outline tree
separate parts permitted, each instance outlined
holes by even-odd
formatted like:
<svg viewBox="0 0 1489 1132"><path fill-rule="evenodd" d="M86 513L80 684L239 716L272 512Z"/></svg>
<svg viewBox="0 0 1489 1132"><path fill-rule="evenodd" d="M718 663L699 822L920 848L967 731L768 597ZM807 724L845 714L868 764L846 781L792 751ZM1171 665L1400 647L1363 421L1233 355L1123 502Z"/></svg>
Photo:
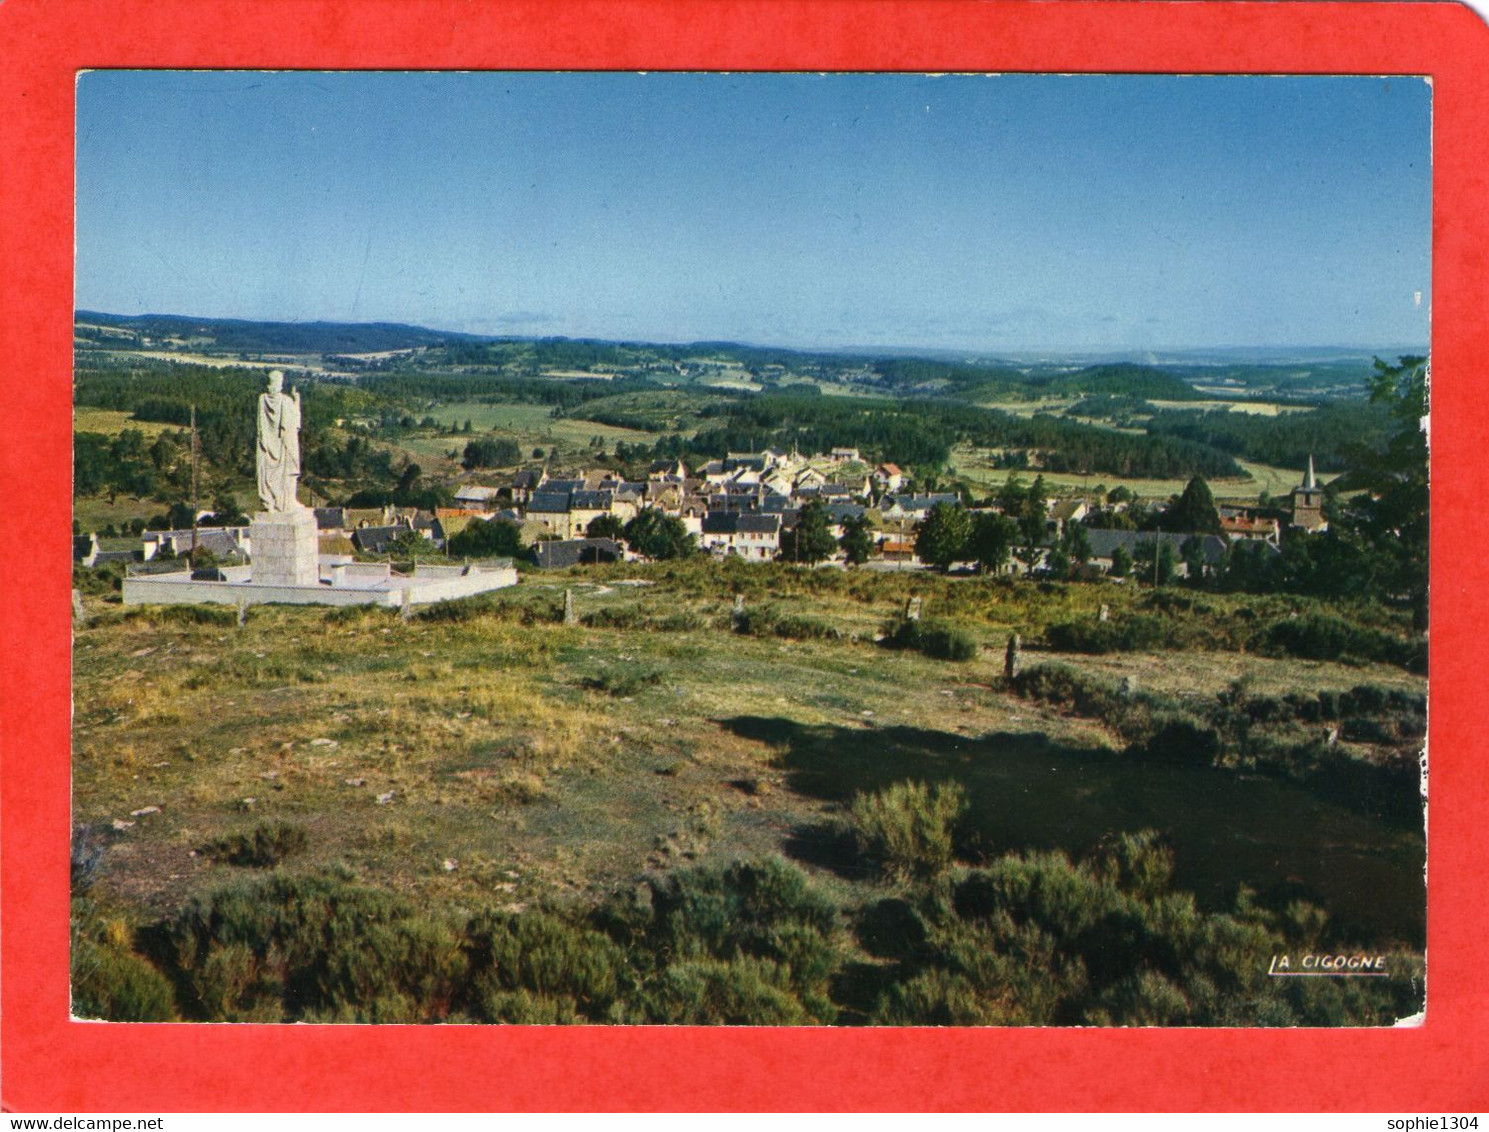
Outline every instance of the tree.
<svg viewBox="0 0 1489 1132"><path fill-rule="evenodd" d="M1178 533L1218 533L1221 529L1219 516L1210 490L1203 477L1196 475L1189 480L1182 494L1164 511L1160 522L1163 530Z"/></svg>
<svg viewBox="0 0 1489 1132"><path fill-rule="evenodd" d="M1006 515L983 511L974 518L967 546L967 552L984 572L997 573L1007 564L1018 533L1016 523Z"/></svg>
<svg viewBox="0 0 1489 1132"><path fill-rule="evenodd" d="M1163 539L1141 541L1137 544L1133 572L1133 576L1139 580L1153 583L1160 586L1169 584L1173 577L1176 559L1173 546L1169 540Z"/></svg>
<svg viewBox="0 0 1489 1132"><path fill-rule="evenodd" d="M1017 554L1027 570L1032 570L1041 557L1047 532L1047 495L1042 475L1037 477L1026 494L1018 521L1019 543Z"/></svg>
<svg viewBox="0 0 1489 1132"><path fill-rule="evenodd" d="M1051 575L1059 580L1066 580L1091 559L1091 549L1084 529L1079 523L1067 523L1061 536L1049 556L1048 564Z"/></svg>
<svg viewBox="0 0 1489 1132"><path fill-rule="evenodd" d="M1011 473L999 489L995 498L996 504L1004 514L1016 518L1022 514L1029 491L1017 476Z"/></svg>
<svg viewBox="0 0 1489 1132"><path fill-rule="evenodd" d="M391 558L415 560L422 557L427 558L436 553L432 542L416 530L403 530L388 543L388 553Z"/></svg>
<svg viewBox="0 0 1489 1132"><path fill-rule="evenodd" d="M468 442L464 450L462 465L468 470L480 467L501 467L517 464L520 459L520 450L515 441L505 438L482 438Z"/></svg>
<svg viewBox="0 0 1489 1132"><path fill-rule="evenodd" d="M515 557L522 552L519 526L506 520L483 520L475 519L447 540L447 551L451 556L476 558L485 557Z"/></svg>
<svg viewBox="0 0 1489 1132"><path fill-rule="evenodd" d="M871 522L866 514L851 518L844 526L844 534L838 543L850 565L860 565L868 561L874 548L874 541Z"/></svg>
<svg viewBox="0 0 1489 1132"><path fill-rule="evenodd" d="M1195 536L1184 540L1180 547L1180 557L1186 569L1186 577L1190 584L1197 586L1203 582L1205 571L1205 560L1202 538Z"/></svg>
<svg viewBox="0 0 1489 1132"><path fill-rule="evenodd" d="M831 556L837 545L829 530L829 514L826 506L818 500L813 500L801 508L796 525L784 534L781 541L781 555L784 560L797 563L815 564Z"/></svg>
<svg viewBox="0 0 1489 1132"><path fill-rule="evenodd" d="M1133 558L1125 547L1119 545L1112 552L1112 564L1109 572L1111 576L1119 578L1126 578L1133 568Z"/></svg>
<svg viewBox="0 0 1489 1132"><path fill-rule="evenodd" d="M590 522L585 532L588 538L604 538L619 539L624 536L625 524L616 516L608 513L599 515Z"/></svg>
<svg viewBox="0 0 1489 1132"><path fill-rule="evenodd" d="M681 519L654 508L644 509L624 527L624 536L631 549L649 558L666 559L688 557L696 549L693 536L688 532Z"/></svg>
<svg viewBox="0 0 1489 1132"><path fill-rule="evenodd" d="M1402 356L1394 367L1376 358L1370 393L1371 402L1386 408L1396 428L1382 452L1352 451L1353 470L1349 483L1365 493L1352 508L1352 525L1387 562L1387 571L1380 584L1387 596L1410 602L1417 627L1425 629L1427 621L1429 506L1427 437L1421 426L1427 415L1427 359L1417 356Z"/></svg>
<svg viewBox="0 0 1489 1132"><path fill-rule="evenodd" d="M917 527L916 553L920 560L946 571L953 562L965 559L972 528L971 517L965 509L958 505L937 503Z"/></svg>

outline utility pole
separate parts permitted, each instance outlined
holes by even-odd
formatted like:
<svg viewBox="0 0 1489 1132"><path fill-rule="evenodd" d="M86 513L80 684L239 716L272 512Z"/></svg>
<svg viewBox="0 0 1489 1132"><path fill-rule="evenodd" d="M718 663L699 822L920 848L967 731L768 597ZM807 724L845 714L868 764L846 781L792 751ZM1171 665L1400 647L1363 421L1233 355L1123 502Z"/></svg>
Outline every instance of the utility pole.
<svg viewBox="0 0 1489 1132"><path fill-rule="evenodd" d="M199 511L198 498L198 445L195 404L192 404L190 413L191 435L192 512L192 538L190 556L191 565L194 569L197 558L198 520Z"/></svg>

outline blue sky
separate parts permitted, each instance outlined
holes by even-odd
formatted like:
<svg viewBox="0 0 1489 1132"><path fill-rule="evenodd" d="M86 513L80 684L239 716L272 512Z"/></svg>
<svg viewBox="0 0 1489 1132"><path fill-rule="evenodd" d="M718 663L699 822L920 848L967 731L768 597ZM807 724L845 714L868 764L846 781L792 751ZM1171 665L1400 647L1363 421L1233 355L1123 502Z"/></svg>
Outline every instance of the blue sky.
<svg viewBox="0 0 1489 1132"><path fill-rule="evenodd" d="M85 73L78 82L77 303L81 309L283 320L398 321L476 333L683 341L710 339L803 346L897 346L987 350L1139 351L1227 346L1426 345L1430 302L1430 88L1422 79L1333 77L155 72Z"/></svg>

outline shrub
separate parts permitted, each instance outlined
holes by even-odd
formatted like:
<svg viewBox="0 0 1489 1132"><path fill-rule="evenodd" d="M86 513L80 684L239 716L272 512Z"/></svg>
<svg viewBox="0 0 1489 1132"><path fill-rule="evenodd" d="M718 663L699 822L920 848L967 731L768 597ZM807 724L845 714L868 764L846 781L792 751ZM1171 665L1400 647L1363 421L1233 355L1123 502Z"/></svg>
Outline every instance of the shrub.
<svg viewBox="0 0 1489 1132"><path fill-rule="evenodd" d="M168 605L127 610L124 616L126 621L142 620L160 624L202 625L218 627L231 627L237 624L237 613L235 609L218 606L198 605Z"/></svg>
<svg viewBox="0 0 1489 1132"><path fill-rule="evenodd" d="M883 643L886 647L918 651L932 658L955 661L971 660L978 655L979 647L975 639L964 630L941 621L900 618L886 626Z"/></svg>
<svg viewBox="0 0 1489 1132"><path fill-rule="evenodd" d="M628 980L624 953L609 937L550 912L532 912L519 915L489 912L474 917L467 928L467 948L471 963L472 994L478 1014L492 1022L533 1021L601 1020Z"/></svg>
<svg viewBox="0 0 1489 1132"><path fill-rule="evenodd" d="M697 987L700 978L713 995L724 993L721 982L743 977L751 988L763 985L788 988L807 1021L832 1022L836 1012L827 989L838 959L838 914L835 905L812 887L800 869L778 858L755 862L737 861L724 868L703 867L646 881L639 902L613 902L602 914L612 932L631 944L633 953L650 955L659 966L652 983L682 976L667 973L679 963L703 964L687 976L687 985ZM669 992L662 995L661 1020L674 1020L679 999ZM710 967L711 959L729 965L740 959L764 960L769 966Z"/></svg>
<svg viewBox="0 0 1489 1132"><path fill-rule="evenodd" d="M728 960L700 959L671 964L651 988L646 1005L648 1019L654 1023L688 1025L796 1025L818 1021L794 991L788 971L772 961L750 956L737 956Z"/></svg>
<svg viewBox="0 0 1489 1132"><path fill-rule="evenodd" d="M208 859L237 866L264 868L275 867L287 858L303 851L308 843L308 835L302 827L283 822L271 824L264 823L257 826L249 833L240 833L208 843L201 850Z"/></svg>
<svg viewBox="0 0 1489 1132"><path fill-rule="evenodd" d="M966 809L965 792L958 783L939 783L932 787L918 782L900 782L872 794L857 793L850 804L848 820L860 852L889 874L901 878L936 875L952 863L955 827Z"/></svg>
<svg viewBox="0 0 1489 1132"><path fill-rule="evenodd" d="M171 982L148 961L130 951L82 937L74 938L71 957L72 1012L79 1017L126 1022L169 1022L177 1017Z"/></svg>
<svg viewBox="0 0 1489 1132"><path fill-rule="evenodd" d="M770 604L745 608L733 618L734 631L751 636L804 640L841 638L841 633L837 628L818 619L802 615L786 614Z"/></svg>
<svg viewBox="0 0 1489 1132"><path fill-rule="evenodd" d="M1361 627L1332 614L1308 613L1301 616L1275 621L1260 634L1256 645L1263 651L1316 660L1337 660L1348 658L1394 664L1415 672L1426 671L1426 642L1419 638L1403 638L1378 629Z"/></svg>
<svg viewBox="0 0 1489 1132"><path fill-rule="evenodd" d="M617 698L634 696L644 690L662 683L664 674L661 669L649 667L628 667L619 671L604 671L582 678L581 683L585 688L606 693Z"/></svg>
<svg viewBox="0 0 1489 1132"><path fill-rule="evenodd" d="M391 892L355 885L331 876L292 877L274 874L257 882L232 884L191 901L164 928L161 950L187 996L183 1001L198 1018L220 1021L437 1021L447 1016L466 977L467 963L458 938L446 923L420 917L407 899Z"/></svg>

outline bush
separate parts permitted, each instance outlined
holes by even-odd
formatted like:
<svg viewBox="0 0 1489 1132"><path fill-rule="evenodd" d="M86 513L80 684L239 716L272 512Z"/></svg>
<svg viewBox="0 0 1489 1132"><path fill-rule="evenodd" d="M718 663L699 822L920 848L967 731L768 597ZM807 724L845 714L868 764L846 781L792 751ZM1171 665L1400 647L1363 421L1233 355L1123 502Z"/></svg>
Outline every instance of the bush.
<svg viewBox="0 0 1489 1132"><path fill-rule="evenodd" d="M587 689L604 692L618 698L635 696L644 690L662 683L664 674L661 669L649 667L628 667L619 671L604 671L582 678L581 685Z"/></svg>
<svg viewBox="0 0 1489 1132"><path fill-rule="evenodd" d="M1394 664L1415 672L1426 671L1426 644L1422 638L1403 638L1377 629L1361 627L1332 614L1309 613L1301 616L1275 621L1260 634L1257 645L1262 651L1316 660L1338 660L1348 658Z"/></svg>
<svg viewBox="0 0 1489 1132"><path fill-rule="evenodd" d="M235 609L218 606L198 605L167 605L127 610L124 615L126 621L144 620L158 624L204 625L218 627L231 627L237 624L237 613Z"/></svg>
<svg viewBox="0 0 1489 1132"><path fill-rule="evenodd" d="M916 782L901 782L872 794L856 794L850 805L848 821L860 852L894 877L931 876L942 872L952 862L955 828L966 809L965 792L958 783L939 783L932 787Z"/></svg>
<svg viewBox="0 0 1489 1132"><path fill-rule="evenodd" d="M169 969L180 979L191 1014L210 1021L326 1021L397 1022L438 1021L447 1016L467 975L467 963L458 937L448 924L419 916L410 902L399 894L356 885L332 876L293 877L275 874L254 883L231 885L190 901L164 928L161 949Z"/></svg>
<svg viewBox="0 0 1489 1132"><path fill-rule="evenodd" d="M283 822L259 824L251 833L240 833L211 842L201 848L202 853L212 860L237 866L261 868L275 867L287 858L303 851L308 843L308 836L304 828Z"/></svg>
<svg viewBox="0 0 1489 1132"><path fill-rule="evenodd" d="M79 1017L125 1022L154 1022L171 1021L177 1017L171 982L148 961L132 952L85 938L74 938L71 958L72 1013Z"/></svg>
<svg viewBox="0 0 1489 1132"><path fill-rule="evenodd" d="M608 937L550 912L531 912L519 915L486 911L473 918L467 928L467 948L471 963L471 992L477 1014L491 1022L601 1020L629 981L624 952Z"/></svg>
<svg viewBox="0 0 1489 1132"><path fill-rule="evenodd" d="M1045 632L1046 644L1058 651L1100 654L1173 647L1175 643L1170 623L1161 617L1137 614L1120 619L1105 622L1094 620L1065 622L1049 625Z"/></svg>
<svg viewBox="0 0 1489 1132"><path fill-rule="evenodd" d="M926 621L903 618L887 624L883 641L885 647L918 651L933 658L960 662L972 659L978 655L979 647L975 639L964 630L940 621Z"/></svg>
<svg viewBox="0 0 1489 1132"><path fill-rule="evenodd" d="M773 857L759 862L737 861L724 868L704 867L646 881L639 901L615 901L601 914L610 931L629 944L633 955L645 955L658 966L648 983L656 991L646 1006L652 1021L724 1021L736 1017L753 1025L799 1013L798 1021L832 1022L837 1014L827 990L838 961L838 914L835 905L811 886L799 868Z"/></svg>
<svg viewBox="0 0 1489 1132"><path fill-rule="evenodd" d="M736 632L750 636L805 640L841 638L841 633L837 628L817 619L808 616L783 613L773 606L763 605L746 608L734 617L733 623Z"/></svg>

